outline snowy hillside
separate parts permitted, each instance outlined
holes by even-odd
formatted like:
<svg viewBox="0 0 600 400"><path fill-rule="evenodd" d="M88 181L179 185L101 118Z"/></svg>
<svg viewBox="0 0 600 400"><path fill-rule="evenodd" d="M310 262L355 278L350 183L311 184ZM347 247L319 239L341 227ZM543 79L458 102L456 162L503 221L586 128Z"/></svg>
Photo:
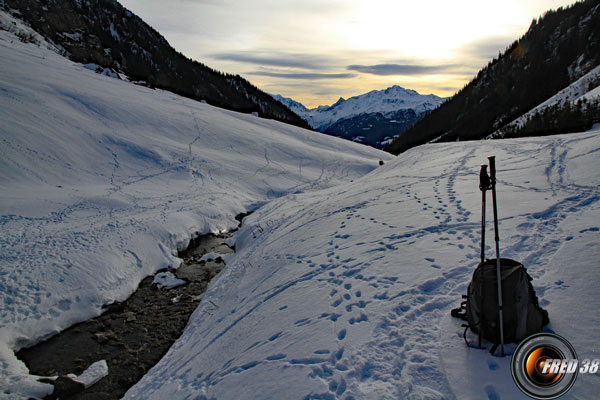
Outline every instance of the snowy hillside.
<svg viewBox="0 0 600 400"><path fill-rule="evenodd" d="M600 98L600 86L597 86L600 81L600 66L597 66L582 77L544 102L523 115L487 136L486 139L498 138L503 136L503 131L507 131L513 129L521 127L529 119L537 113L541 112L548 108L556 105L560 106L568 102L574 105L581 99L591 100Z"/></svg>
<svg viewBox="0 0 600 400"><path fill-rule="evenodd" d="M0 11L0 122L0 275L0 398L22 397L18 393L42 396L53 387L36 383L23 364L15 359L13 351L34 343L70 325L100 313L102 304L128 297L142 278L161 268L180 263L173 255L196 234L228 230L238 225L235 216L281 196L350 182L377 167L379 160L388 160L394 157L374 149L269 120L222 110L168 93L95 73L48 50L40 38L5 13Z"/></svg>
<svg viewBox="0 0 600 400"><path fill-rule="evenodd" d="M256 112L262 116L302 127L308 127L306 123L262 91L238 75L223 74L196 60L189 59L173 48L162 35L116 0L90 1L80 1L0 0L0 6L25 21L34 29L61 49L72 60L84 63L94 63L118 73L131 76L151 87L160 88L220 107L245 113Z"/></svg>
<svg viewBox="0 0 600 400"><path fill-rule="evenodd" d="M273 97L284 104L289 108L308 122L314 128L320 131L324 131L335 122L363 114L378 113L386 114L401 110L413 109L417 114L432 110L445 100L435 95L422 95L415 91L406 89L396 85L384 90L374 90L364 94L346 99L341 98L331 106L320 106L310 110L300 103L277 94Z"/></svg>
<svg viewBox="0 0 600 400"><path fill-rule="evenodd" d="M600 358L597 328L600 324L597 259L600 249L600 130L585 133L542 138L426 145L407 151L396 160L351 183L322 191L288 196L269 203L245 220L245 227L237 235L237 253L227 260L227 269L211 283L203 303L197 309L183 335L156 367L128 392L127 399L239 398L243 399L525 399L511 379L509 357L492 357L487 351L467 348L462 337L461 321L450 318L450 309L458 305L479 259L481 194L478 187L479 166L491 153L497 156L501 255L521 261L527 267L543 307L549 311L550 329L571 341L581 359ZM600 387L600 375L580 375L565 399L594 399ZM493 227L488 223L487 256L493 257ZM491 218L491 205L488 201L488 222Z"/></svg>

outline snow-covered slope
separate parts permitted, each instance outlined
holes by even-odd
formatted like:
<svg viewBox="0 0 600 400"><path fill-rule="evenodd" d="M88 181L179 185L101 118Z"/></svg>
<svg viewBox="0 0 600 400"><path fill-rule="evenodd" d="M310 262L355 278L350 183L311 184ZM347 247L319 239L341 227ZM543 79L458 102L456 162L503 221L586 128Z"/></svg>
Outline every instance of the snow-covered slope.
<svg viewBox="0 0 600 400"><path fill-rule="evenodd" d="M568 102L575 105L579 100L585 99L589 101L600 97L600 86L596 86L600 80L600 66L598 66L567 87L523 115L487 136L486 139L490 139L503 137L503 131L522 127L525 122L537 113L541 112L548 108L556 105L561 106Z"/></svg>
<svg viewBox="0 0 600 400"><path fill-rule="evenodd" d="M426 145L408 151L394 161L349 184L309 194L291 195L271 202L246 219L244 228L237 235L237 250L222 274L211 284L203 302L195 312L182 337L156 367L128 392L127 399L199 398L274 399L290 398L339 399L526 399L512 382L509 357L492 357L486 350L468 349L462 339L461 321L450 318L450 309L458 305L479 259L481 208L478 172L490 153L497 156L501 255L525 263L543 307L549 311L550 329L570 340L581 360L600 358L597 328L600 324L597 257L600 253L600 130L585 133L530 139ZM594 398L600 388L598 375L581 375L566 399ZM493 226L488 223L487 256L493 258ZM488 221L491 221L491 205L488 201Z"/></svg>
<svg viewBox="0 0 600 400"><path fill-rule="evenodd" d="M362 114L379 113L385 114L401 110L413 109L418 114L432 110L446 99L433 95L422 95L413 90L405 89L396 85L384 90L374 90L364 94L346 99L341 98L331 106L320 106L310 110L300 103L280 95L272 96L277 100L281 102L308 122L314 128L320 131L324 131L335 122Z"/></svg>
<svg viewBox="0 0 600 400"><path fill-rule="evenodd" d="M0 37L0 188L0 379L1 397L22 397L17 393L42 394L52 386L36 384L11 351L33 343L76 322L98 314L105 303L128 296L144 276L180 261L172 255L195 234L227 230L236 226L235 214L254 209L270 199L348 182L376 168L380 159L387 160L393 157L377 150L280 123L219 109L174 95L97 74L52 52L25 27L2 11ZM9 29L20 36L37 43L23 43Z"/></svg>

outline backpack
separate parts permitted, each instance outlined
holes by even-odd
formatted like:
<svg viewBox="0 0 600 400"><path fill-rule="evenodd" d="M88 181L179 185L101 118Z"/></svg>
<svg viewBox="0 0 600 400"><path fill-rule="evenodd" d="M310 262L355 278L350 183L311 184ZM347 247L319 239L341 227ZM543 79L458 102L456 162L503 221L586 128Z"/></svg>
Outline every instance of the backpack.
<svg viewBox="0 0 600 400"><path fill-rule="evenodd" d="M500 258L503 306L503 319L504 339L505 343L511 343L518 342L533 334L541 332L544 326L549 323L548 312L540 307L535 291L531 283L532 279L522 264L510 259ZM474 272L473 277L467 289L466 301L457 309L453 310L452 315L467 321L466 330L470 329L492 343L500 344L498 312L498 295L496 269L496 259L489 259L480 263ZM494 345L492 352L496 349Z"/></svg>

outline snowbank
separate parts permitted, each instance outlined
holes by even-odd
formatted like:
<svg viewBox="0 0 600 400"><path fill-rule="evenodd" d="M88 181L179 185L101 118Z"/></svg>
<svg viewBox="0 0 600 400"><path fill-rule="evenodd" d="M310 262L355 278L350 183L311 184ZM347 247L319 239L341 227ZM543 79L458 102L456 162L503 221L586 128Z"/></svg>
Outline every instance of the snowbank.
<svg viewBox="0 0 600 400"><path fill-rule="evenodd" d="M340 187L274 200L247 218L243 229L237 234L236 253L209 289L185 331L164 358L125 396L129 399L182 399L187 398L290 399L525 399L514 384L510 374L510 357L493 357L484 350L466 348L459 321L449 317L450 309L458 305L480 257L481 195L478 186L479 166L493 153L497 158L501 256L522 261L529 271L543 307L549 311L550 329L570 340L581 359L599 358L600 296L597 291L600 217L600 130L592 132L544 138L428 145L413 149L361 179ZM581 375L565 398L594 398L600 388L600 381L597 375ZM488 224L488 257L494 257L493 226ZM491 206L488 202L488 222L491 218Z"/></svg>
<svg viewBox="0 0 600 400"><path fill-rule="evenodd" d="M102 304L128 297L143 277L168 266L177 267L180 261L174 255L195 235L228 230L237 226L236 214L254 209L271 199L348 182L376 168L379 160L392 158L383 152L272 121L222 110L163 91L153 90L101 75L65 59L39 43L24 43L7 29L26 33L27 28L0 10L0 56L3 64L0 73L0 236L0 385L3 398L20 393L43 394L50 386L35 383L11 351L33 344L72 324L100 313Z"/></svg>

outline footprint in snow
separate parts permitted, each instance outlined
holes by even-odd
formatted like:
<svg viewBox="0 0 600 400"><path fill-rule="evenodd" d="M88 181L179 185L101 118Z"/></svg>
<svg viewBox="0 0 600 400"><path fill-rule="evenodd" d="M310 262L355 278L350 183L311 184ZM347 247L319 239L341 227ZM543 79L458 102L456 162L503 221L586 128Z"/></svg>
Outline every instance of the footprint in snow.
<svg viewBox="0 0 600 400"><path fill-rule="evenodd" d="M287 357L286 354L276 354L269 356L264 360L269 361L276 361L284 359Z"/></svg>
<svg viewBox="0 0 600 400"><path fill-rule="evenodd" d="M308 318L304 318L306 319L302 319L295 322L294 325L299 327L302 326L309 324L312 321Z"/></svg>
<svg viewBox="0 0 600 400"><path fill-rule="evenodd" d="M499 364L495 362L496 361L490 359L490 360L487 361L489 370L494 371L498 369L499 368Z"/></svg>
<svg viewBox="0 0 600 400"><path fill-rule="evenodd" d="M489 400L500 400L500 397L493 385L486 385L484 388L484 390Z"/></svg>

